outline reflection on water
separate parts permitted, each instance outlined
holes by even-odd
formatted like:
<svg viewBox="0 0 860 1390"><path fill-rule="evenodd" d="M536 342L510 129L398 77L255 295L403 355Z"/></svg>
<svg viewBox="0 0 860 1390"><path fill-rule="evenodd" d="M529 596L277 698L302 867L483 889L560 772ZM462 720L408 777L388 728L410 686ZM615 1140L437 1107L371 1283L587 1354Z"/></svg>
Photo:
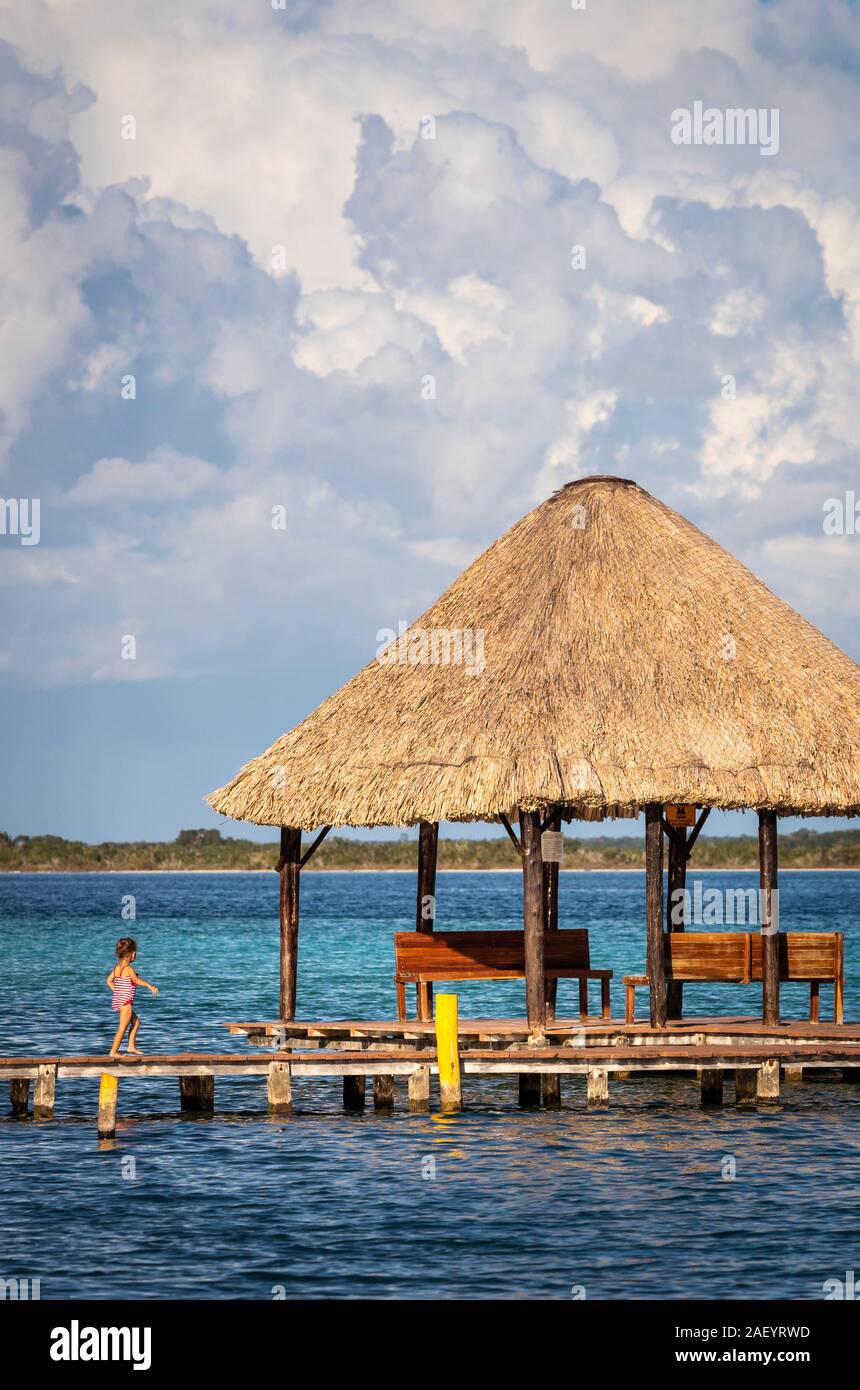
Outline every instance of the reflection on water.
<svg viewBox="0 0 860 1390"><path fill-rule="evenodd" d="M136 1079L120 1085L117 1138L99 1143L95 1135L96 1081L60 1082L57 1123L0 1119L0 1276L42 1278L42 1296L269 1298L280 1283L291 1297L569 1298L576 1284L591 1298L817 1298L825 1280L857 1267L860 1208L860 1086L816 1081L784 1086L779 1104L736 1108L728 1081L725 1106L703 1109L692 1077L610 1080L610 1107L588 1111L583 1077L563 1079L561 1111L519 1110L516 1079L465 1078L463 1112L409 1114L404 1080L397 1079L394 1114L343 1113L338 1080L296 1081L294 1116L268 1117L262 1079L217 1079L215 1117L179 1113L177 1081ZM276 981L272 881L262 876L0 880L0 1047L7 1052L92 1050L110 1034L109 997L104 985L123 892L137 892L141 967L164 993L144 1002L144 1039L150 1048L242 1048L217 1025L230 1018L271 1015ZM390 931L408 924L413 886L407 875L311 878L304 895L301 992L309 1015L377 1017L391 1012ZM632 875L601 875L565 880L567 902L591 922L593 958L620 973L641 966L641 883ZM854 931L859 875L788 875L784 895L798 925L812 926L818 911L847 932L848 1016L856 1017L860 963ZM460 875L439 888L450 925L515 925L517 883L513 875ZM690 1004L698 1011L754 1011L757 995L701 990ZM513 1012L516 987L492 985L463 1013Z"/></svg>

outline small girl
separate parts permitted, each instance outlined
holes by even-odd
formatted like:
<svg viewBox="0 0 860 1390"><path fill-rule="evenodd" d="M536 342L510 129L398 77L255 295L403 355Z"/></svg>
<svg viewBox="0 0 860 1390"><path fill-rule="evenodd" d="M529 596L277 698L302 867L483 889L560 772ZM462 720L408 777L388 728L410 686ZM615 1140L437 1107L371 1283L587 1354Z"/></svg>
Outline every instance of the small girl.
<svg viewBox="0 0 860 1390"><path fill-rule="evenodd" d="M119 1023L110 1052L113 1057L118 1056L124 1034L131 1023L127 1046L127 1054L133 1056L142 1055L135 1045L140 1020L133 1008L137 985L142 986L150 990L154 996L159 993L158 989L138 976L133 967L137 951L137 943L131 937L123 937L115 944L118 963L109 974L106 981L108 987L112 989L112 1007L119 1015Z"/></svg>

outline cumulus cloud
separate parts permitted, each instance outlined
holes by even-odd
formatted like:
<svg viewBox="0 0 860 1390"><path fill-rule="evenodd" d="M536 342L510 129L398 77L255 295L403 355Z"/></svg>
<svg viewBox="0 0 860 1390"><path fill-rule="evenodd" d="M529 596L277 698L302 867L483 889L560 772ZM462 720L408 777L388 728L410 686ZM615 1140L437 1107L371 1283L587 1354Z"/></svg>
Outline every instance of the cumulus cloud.
<svg viewBox="0 0 860 1390"><path fill-rule="evenodd" d="M285 670L289 652L337 648L345 673L372 654L375 631L421 611L455 572L524 510L568 479L593 471L628 473L712 532L856 652L856 612L828 601L860 551L819 544L821 502L857 479L853 394L860 339L855 77L843 54L860 55L860 21L834 0L812 12L799 0L768 8L747 0L700 8L665 0L571 7L498 0L416 7L398 0L344 0L282 12L218 0L198 9L145 0L110 9L97 0L35 6L1 5L0 187L6 212L0 232L0 423L7 495L43 497L41 545L4 550L0 581L15 596L4 678L55 682L172 677L236 669ZM780 153L764 162L754 148L672 145L670 113L694 103L781 109ZM122 661L119 635L139 634L137 661Z"/></svg>
<svg viewBox="0 0 860 1390"><path fill-rule="evenodd" d="M104 458L97 461L89 472L78 478L66 496L69 501L100 506L131 503L152 506L186 499L210 487L219 477L219 470L213 465L196 457L184 455L168 447L158 447L151 458L136 463L122 458Z"/></svg>

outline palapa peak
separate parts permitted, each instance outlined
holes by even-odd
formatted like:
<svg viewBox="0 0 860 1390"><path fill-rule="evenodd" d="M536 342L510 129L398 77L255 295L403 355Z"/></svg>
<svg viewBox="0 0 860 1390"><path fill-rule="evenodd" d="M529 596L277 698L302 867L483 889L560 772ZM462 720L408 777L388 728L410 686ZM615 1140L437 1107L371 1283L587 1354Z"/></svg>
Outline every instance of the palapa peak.
<svg viewBox="0 0 860 1390"><path fill-rule="evenodd" d="M635 815L648 802L763 808L797 814L857 814L860 802L860 667L721 546L630 480L592 476L567 485L520 520L471 564L419 620L322 705L207 799L219 813L257 823L298 827L408 825L421 820L485 820L558 806L571 816Z"/></svg>

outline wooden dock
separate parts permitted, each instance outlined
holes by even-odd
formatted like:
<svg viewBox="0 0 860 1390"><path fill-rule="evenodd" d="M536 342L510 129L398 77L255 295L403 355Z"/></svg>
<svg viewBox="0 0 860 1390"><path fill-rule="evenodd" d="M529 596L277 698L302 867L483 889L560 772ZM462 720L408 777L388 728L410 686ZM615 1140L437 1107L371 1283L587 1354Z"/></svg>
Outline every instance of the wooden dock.
<svg viewBox="0 0 860 1390"><path fill-rule="evenodd" d="M103 1056L0 1057L0 1079L9 1082L12 1116L28 1116L32 1086L32 1119L43 1121L54 1117L58 1082L73 1078L99 1080L98 1134L105 1138L115 1135L120 1084L142 1077L178 1079L181 1109L204 1114L214 1112L216 1078L266 1078L269 1114L287 1115L291 1112L293 1080L340 1078L345 1109L355 1111L365 1107L367 1077L372 1078L374 1107L382 1112L394 1107L396 1079L405 1080L408 1110L425 1112L431 1108L431 1078L439 1077L442 1108L455 1108L463 1105L462 1077L517 1077L520 1105L560 1105L562 1078L584 1077L588 1106L608 1104L610 1078L688 1074L700 1084L702 1104L722 1103L726 1072L733 1081L736 1103L777 1100L782 1080L801 1080L805 1072L839 1072L844 1081L860 1082L860 1026L811 1023L780 1024L775 1028L745 1019L688 1019L660 1029L611 1021L558 1021L547 1027L546 1041L538 1047L528 1042L528 1025L522 1020L456 1020L456 1012L444 1038L437 1023L404 1020L229 1024L231 1031L245 1034L256 1046L243 1053L187 1053L120 1059Z"/></svg>
<svg viewBox="0 0 860 1390"><path fill-rule="evenodd" d="M783 1021L774 1026L746 1016L690 1017L655 1028L646 1022L626 1023L619 1019L586 1018L557 1019L546 1023L543 1031L549 1043L556 1046L598 1045L615 1047L661 1045L699 1046L712 1043L741 1045L745 1043L780 1044L793 1042L826 1045L832 1042L860 1043L860 1024L838 1024L831 1022ZM244 1036L250 1045L293 1051L321 1047L335 1050L341 1047L435 1046L435 1022L408 1018L404 1020L369 1020L232 1022L222 1025L234 1035ZM485 1044L502 1047L526 1046L532 1031L526 1019L460 1019L457 1026L461 1046Z"/></svg>

